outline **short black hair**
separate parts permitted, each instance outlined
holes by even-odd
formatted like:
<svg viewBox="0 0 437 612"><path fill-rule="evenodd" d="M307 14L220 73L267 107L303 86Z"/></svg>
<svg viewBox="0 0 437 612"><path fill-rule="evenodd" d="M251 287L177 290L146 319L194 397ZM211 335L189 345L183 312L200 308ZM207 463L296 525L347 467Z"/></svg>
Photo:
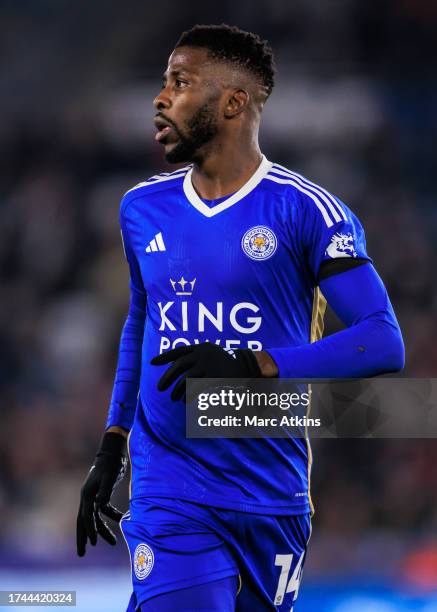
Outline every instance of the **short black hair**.
<svg viewBox="0 0 437 612"><path fill-rule="evenodd" d="M274 86L276 70L273 53L271 47L267 41L262 39L256 34L242 30L238 27L225 24L219 25L196 25L190 30L183 32L174 48L185 46L206 48L212 58L233 63L253 74L267 90L269 96Z"/></svg>

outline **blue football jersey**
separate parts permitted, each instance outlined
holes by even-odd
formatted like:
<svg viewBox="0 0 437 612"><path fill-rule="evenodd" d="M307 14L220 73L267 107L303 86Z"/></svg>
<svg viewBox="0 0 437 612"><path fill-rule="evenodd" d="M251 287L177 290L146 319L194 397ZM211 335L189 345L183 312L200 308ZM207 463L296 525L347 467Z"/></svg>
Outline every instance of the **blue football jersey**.
<svg viewBox="0 0 437 612"><path fill-rule="evenodd" d="M319 268L323 261L340 257L367 257L363 230L358 220L339 199L297 174L263 158L259 168L242 188L230 196L211 202L203 201L192 186L190 167L153 177L126 192L121 204L121 224L125 250L130 266L132 288L148 297L142 353L140 397L129 441L132 468L131 496L177 498L227 509L274 514L301 514L311 510L309 487L311 456L308 440L297 438L257 439L186 439L185 434L185 411L183 403L170 401L170 391L158 392L157 382L167 367L150 366L150 360L156 355L179 346L210 341L227 348L249 348L253 350L297 346L320 339L323 328L324 300L317 286Z"/></svg>

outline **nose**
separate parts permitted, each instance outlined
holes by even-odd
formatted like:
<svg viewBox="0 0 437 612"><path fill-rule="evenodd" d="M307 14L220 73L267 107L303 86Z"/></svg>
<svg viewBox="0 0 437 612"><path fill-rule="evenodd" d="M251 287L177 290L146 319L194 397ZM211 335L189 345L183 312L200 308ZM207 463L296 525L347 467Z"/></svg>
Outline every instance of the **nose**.
<svg viewBox="0 0 437 612"><path fill-rule="evenodd" d="M170 108L171 104L170 98L167 92L167 88L165 86L155 98L153 102L154 107L159 111L160 110L166 109Z"/></svg>

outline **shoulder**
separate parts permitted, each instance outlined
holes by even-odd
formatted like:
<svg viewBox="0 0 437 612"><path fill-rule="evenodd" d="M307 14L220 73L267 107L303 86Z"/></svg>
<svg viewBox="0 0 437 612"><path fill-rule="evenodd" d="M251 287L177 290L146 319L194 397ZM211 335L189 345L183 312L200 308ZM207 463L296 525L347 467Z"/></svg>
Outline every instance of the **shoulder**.
<svg viewBox="0 0 437 612"><path fill-rule="evenodd" d="M157 192L160 192L172 189L180 185L180 183L184 178L191 166L187 166L170 173L162 173L154 175L144 181L137 184L128 190L123 196L121 201L120 212L121 215L125 214L127 209L132 202L139 198L147 197Z"/></svg>
<svg viewBox="0 0 437 612"><path fill-rule="evenodd" d="M322 221L329 227L341 222L348 221L348 217L350 212L347 206L336 197L324 188L301 175L277 163L272 163L271 167L265 178L276 186L287 193L299 212L305 216L313 216Z"/></svg>

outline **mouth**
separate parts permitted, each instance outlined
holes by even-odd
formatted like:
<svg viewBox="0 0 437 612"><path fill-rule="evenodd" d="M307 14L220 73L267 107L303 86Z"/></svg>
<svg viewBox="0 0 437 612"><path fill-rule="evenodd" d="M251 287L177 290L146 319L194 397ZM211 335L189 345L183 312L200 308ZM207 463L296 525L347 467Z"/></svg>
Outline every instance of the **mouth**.
<svg viewBox="0 0 437 612"><path fill-rule="evenodd" d="M155 126L158 130L155 136L155 141L161 142L172 132L173 128L166 120L160 117L156 117L154 121Z"/></svg>

